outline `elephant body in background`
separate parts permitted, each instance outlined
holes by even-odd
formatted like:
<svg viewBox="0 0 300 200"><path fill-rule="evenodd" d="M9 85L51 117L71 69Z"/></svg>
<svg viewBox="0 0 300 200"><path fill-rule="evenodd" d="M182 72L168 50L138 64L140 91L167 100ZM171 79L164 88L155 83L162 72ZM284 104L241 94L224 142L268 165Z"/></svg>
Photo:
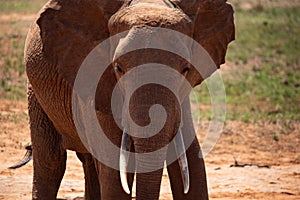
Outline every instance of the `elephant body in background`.
<svg viewBox="0 0 300 200"><path fill-rule="evenodd" d="M25 63L29 82L28 87L28 103L34 167L33 188L33 199L55 199L66 167L66 150L76 151L78 158L82 161L85 175L85 199L101 199L105 200L122 199L131 199L131 195L123 190L119 171L108 166L96 159L82 142L75 125L72 107L72 96L74 83L79 69L87 55L100 43L111 36L124 31L129 31L128 35L124 36L118 45L118 49L112 49L108 52L100 52L103 56L112 57L111 64L104 72L97 86L94 103L98 121L108 138L114 145L121 147L121 143L124 132L116 123L111 110L112 91L122 76L137 66L147 63L160 63L170 66L184 76L193 87L199 84L205 79L191 66L184 60L169 53L154 50L134 52L119 56L136 35L139 28L158 27L176 30L193 38L204 47L218 67L223 63L228 43L234 39L233 10L224 0L209 1L205 0L113 0L50 0L41 10L36 20L32 25L27 37L25 48ZM180 107L185 108L182 126L183 135L192 135L194 139L186 151L186 155L189 168L190 185L188 192L184 192L184 184L182 180L180 161L176 160L167 166L174 199L208 199L205 169L200 147L196 138L193 126L188 96L179 104L175 102L174 97L163 88L156 85L148 85L142 89L138 90L130 102L129 107L133 121L142 126L148 125L149 118L147 112L152 104L160 104L164 106L168 115L165 126L157 135L146 139L131 137L132 142L130 150L137 153L151 152L164 146L173 138L180 126ZM137 173L137 199L158 199L162 173L162 168L152 172L142 173ZM137 158L129 158L135 160L135 165L143 168L148 161ZM127 172L128 188L132 188L134 173ZM175 151L175 146L171 145L163 156ZM126 100L126 90L129 85L124 84L124 97ZM122 115L122 121L126 121L128 116ZM134 131L129 124L129 134ZM183 41L183 46L190 48ZM110 159L120 159L114 157Z"/></svg>

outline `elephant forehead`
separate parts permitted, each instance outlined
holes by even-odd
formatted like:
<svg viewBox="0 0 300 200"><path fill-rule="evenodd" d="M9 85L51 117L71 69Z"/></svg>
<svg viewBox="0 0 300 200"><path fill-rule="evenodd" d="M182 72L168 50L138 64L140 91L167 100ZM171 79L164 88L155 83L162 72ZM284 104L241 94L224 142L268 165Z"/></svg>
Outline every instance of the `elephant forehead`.
<svg viewBox="0 0 300 200"><path fill-rule="evenodd" d="M171 3L170 4L169 0L154 0L156 1L150 0L132 0L130 4L130 5L143 4L149 4L146 6L159 7L157 6L168 7L173 7Z"/></svg>
<svg viewBox="0 0 300 200"><path fill-rule="evenodd" d="M179 36L182 36L178 34L174 34L174 32L164 31L166 29L153 29L150 27L144 27L142 28L132 28L125 37L120 39L118 44L115 50L113 58L114 60L123 55L130 52L134 51L138 49L154 49L165 50L165 51L169 49L170 52L175 49L180 52L181 56L185 58L191 58L191 45L189 40L185 40L187 39Z"/></svg>
<svg viewBox="0 0 300 200"><path fill-rule="evenodd" d="M144 27L146 26L167 28L181 32L188 35L192 35L192 22L190 18L184 13L180 10L176 8L171 8L166 6L162 6L158 4L139 3L137 4L123 8L116 13L110 20L109 25L109 29L111 34L115 34L124 31L129 30L133 27Z"/></svg>

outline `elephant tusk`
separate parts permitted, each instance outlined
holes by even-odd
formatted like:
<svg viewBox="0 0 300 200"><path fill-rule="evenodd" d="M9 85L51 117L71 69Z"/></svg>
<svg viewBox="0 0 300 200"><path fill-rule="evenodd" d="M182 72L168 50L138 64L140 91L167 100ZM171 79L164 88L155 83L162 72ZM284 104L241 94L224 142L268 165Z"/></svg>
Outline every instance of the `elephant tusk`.
<svg viewBox="0 0 300 200"><path fill-rule="evenodd" d="M129 153L132 141L131 140L125 129L124 129L122 137L120 154L120 158L119 162L120 172L121 184L123 188L124 191L128 194L130 194L130 190L128 185L127 174L127 169L129 158Z"/></svg>
<svg viewBox="0 0 300 200"><path fill-rule="evenodd" d="M185 146L184 143L181 128L176 135L175 138L174 143L175 141L175 149L178 159L182 178L184 189L184 194L187 194L189 190L189 184L190 186L189 177L189 172L187 159L185 150Z"/></svg>

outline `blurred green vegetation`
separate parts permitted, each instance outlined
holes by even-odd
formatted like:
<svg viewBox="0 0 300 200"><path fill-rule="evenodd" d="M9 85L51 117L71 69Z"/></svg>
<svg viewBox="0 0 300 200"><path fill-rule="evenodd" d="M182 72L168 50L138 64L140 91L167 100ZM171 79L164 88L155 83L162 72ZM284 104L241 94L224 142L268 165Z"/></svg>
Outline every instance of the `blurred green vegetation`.
<svg viewBox="0 0 300 200"><path fill-rule="evenodd" d="M37 11L45 4L46 0L1 0L0 3L0 13L33 13Z"/></svg>
<svg viewBox="0 0 300 200"><path fill-rule="evenodd" d="M44 0L1 0L0 3L0 98L20 100L26 99L26 87L27 83L26 79L25 70L23 63L23 55L24 46L26 35L34 16L46 1Z"/></svg>
<svg viewBox="0 0 300 200"><path fill-rule="evenodd" d="M227 58L227 64L224 68L223 78L226 90L227 100L227 119L234 120L241 120L247 122L251 122L263 119L273 122L280 120L300 120L300 20L300 7L264 7L261 5L247 10L239 8L235 8L236 40L228 47ZM193 100L197 100L204 104L210 104L209 94L205 83L195 89L198 95L194 95ZM210 110L205 110L200 114L204 117L210 117Z"/></svg>

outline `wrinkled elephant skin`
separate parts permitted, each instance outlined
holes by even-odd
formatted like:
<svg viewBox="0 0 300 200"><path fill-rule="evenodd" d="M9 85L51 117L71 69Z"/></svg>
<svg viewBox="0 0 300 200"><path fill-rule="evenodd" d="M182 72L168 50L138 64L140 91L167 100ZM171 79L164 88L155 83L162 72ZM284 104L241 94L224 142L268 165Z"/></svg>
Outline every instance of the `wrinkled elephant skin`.
<svg viewBox="0 0 300 200"><path fill-rule="evenodd" d="M131 190L134 176L134 172L126 172L128 163L134 163L137 172L142 171L153 165L159 165L155 171L136 173L137 190L136 200L158 199L161 181L163 164L168 159L168 155L185 148L185 143L187 135L194 138L186 151L167 167L174 200L203 200L208 199L206 176L203 158L199 157L201 150L195 135L191 115L188 93L179 103L175 95L166 88L156 84L146 84L135 91L131 97L127 95L137 80L131 79L121 82L122 94L129 106L123 109L130 112L119 115L123 127L119 127L115 121L111 108L112 92L118 81L128 73L137 67L149 63L157 63L166 65L185 78L193 87L201 83L207 76L203 76L183 58L172 53L153 49L147 49L147 42L143 43L145 49L124 54L128 47L136 42L134 38L143 32L146 41L155 42L176 48L179 44L184 54L192 57L191 44L181 37L176 37L174 45L167 37L151 38L151 28L156 27L174 30L186 35L198 42L207 51L217 67L224 63L227 46L234 38L233 8L223 0L113 0L50 0L40 11L37 18L32 25L28 34L25 47L25 63L29 82L28 93L29 114L34 167L33 188L33 199L55 199L66 167L66 150L76 151L78 157L83 164L85 179L85 199L120 200L131 199ZM94 102L98 121L106 135L112 143L122 149L118 158L111 158L120 161L121 172L106 165L95 158L81 140L73 120L72 105L72 92L77 73L86 56L99 44L110 37L124 31L129 32L119 40L116 48L101 54L111 59L111 63L105 71L98 84ZM139 138L136 134L143 134L134 126L130 120L142 127L148 125L151 120L148 114L150 107L159 104L165 109L166 119L164 126L157 134L147 138ZM145 158L139 154L152 152L160 149L170 143L178 132L179 136L167 149L151 160ZM181 87L181 82L170 77L170 82ZM126 151L136 152L135 157L128 157Z"/></svg>

